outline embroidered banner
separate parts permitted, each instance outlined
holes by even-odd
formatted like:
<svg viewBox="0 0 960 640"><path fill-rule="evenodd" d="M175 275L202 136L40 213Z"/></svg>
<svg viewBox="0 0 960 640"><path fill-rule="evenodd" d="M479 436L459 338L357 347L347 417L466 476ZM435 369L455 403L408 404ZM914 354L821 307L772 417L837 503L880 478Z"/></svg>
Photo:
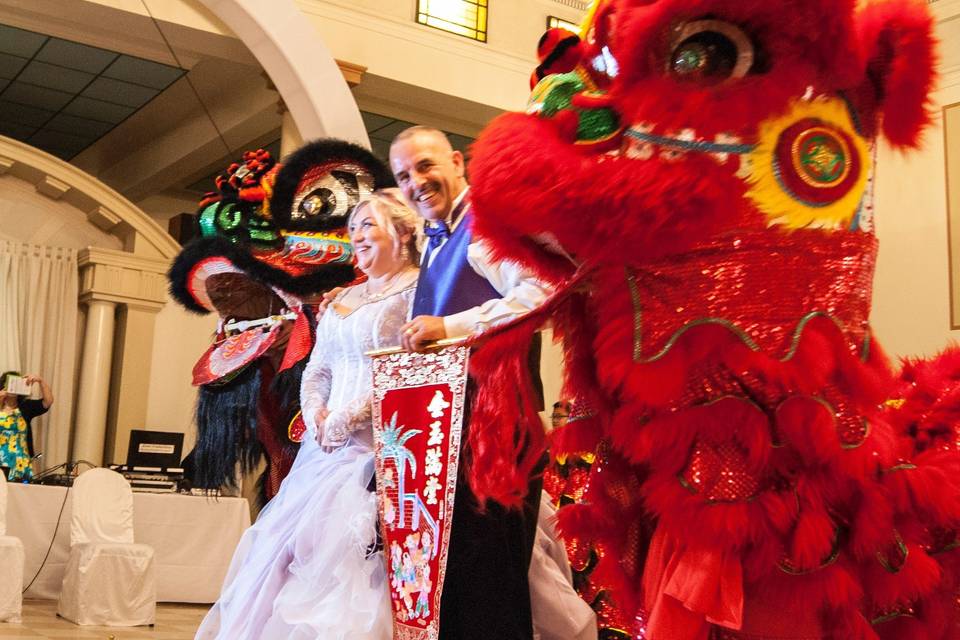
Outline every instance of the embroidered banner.
<svg viewBox="0 0 960 640"><path fill-rule="evenodd" d="M394 618L394 640L436 640L439 629L439 610L446 569L461 441L469 350L462 346L447 346L424 353L391 352L373 355L374 400L373 413L378 500Z"/></svg>

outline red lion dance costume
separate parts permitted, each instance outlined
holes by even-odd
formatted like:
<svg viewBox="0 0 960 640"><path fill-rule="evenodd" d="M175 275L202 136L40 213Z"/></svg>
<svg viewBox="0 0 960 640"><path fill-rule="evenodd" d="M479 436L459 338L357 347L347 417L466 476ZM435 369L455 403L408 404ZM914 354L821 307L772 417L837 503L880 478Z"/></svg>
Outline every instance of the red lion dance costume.
<svg viewBox="0 0 960 640"><path fill-rule="evenodd" d="M915 147L928 120L927 97L933 82L932 22L921 2L858 3L853 0L599 0L588 19L576 69L544 77L535 90L527 113L502 115L479 137L471 166L477 231L505 258L523 261L559 287L545 307L491 339L477 351L472 367L481 387L471 426L469 474L477 495L515 504L543 439L524 399L505 407L524 368L515 362L529 336L548 319L564 340L568 393L580 397L580 411L554 442L555 452L598 451L585 501L560 512L565 535L592 542L601 556L591 578L604 585L627 620L622 636L666 640L958 639L955 570L960 509L960 468L951 446L922 446L887 407L899 391L868 326L877 243L872 226L872 151L880 135L897 148Z"/></svg>

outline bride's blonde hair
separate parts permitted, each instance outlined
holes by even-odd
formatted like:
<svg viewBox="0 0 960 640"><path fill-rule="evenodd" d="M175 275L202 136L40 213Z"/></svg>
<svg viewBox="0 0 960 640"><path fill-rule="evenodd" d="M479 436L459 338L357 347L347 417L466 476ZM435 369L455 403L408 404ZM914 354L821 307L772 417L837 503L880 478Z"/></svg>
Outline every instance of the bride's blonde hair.
<svg viewBox="0 0 960 640"><path fill-rule="evenodd" d="M422 218L404 202L400 190L395 188L388 188L375 191L360 201L353 209L348 217L347 224L348 230L357 215L368 208L379 225L384 229L394 242L398 254L403 255L405 249L411 264L418 265L420 256L419 249L423 226ZM410 239L405 245L401 241L401 235L410 233Z"/></svg>

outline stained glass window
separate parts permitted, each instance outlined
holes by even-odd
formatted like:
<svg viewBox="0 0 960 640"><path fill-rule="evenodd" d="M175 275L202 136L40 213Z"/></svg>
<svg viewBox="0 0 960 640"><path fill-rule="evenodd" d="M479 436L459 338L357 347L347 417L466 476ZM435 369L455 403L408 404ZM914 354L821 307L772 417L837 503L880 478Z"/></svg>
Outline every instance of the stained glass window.
<svg viewBox="0 0 960 640"><path fill-rule="evenodd" d="M417 22L426 25L482 42L487 42L487 24L488 0L418 0L417 7Z"/></svg>

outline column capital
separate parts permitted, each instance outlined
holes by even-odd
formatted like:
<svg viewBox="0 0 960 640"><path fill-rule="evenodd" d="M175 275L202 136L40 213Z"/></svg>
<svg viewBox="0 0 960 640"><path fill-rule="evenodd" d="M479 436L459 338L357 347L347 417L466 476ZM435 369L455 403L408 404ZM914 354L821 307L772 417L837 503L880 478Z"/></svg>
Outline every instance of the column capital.
<svg viewBox="0 0 960 640"><path fill-rule="evenodd" d="M79 252L78 263L80 274L80 302L87 303L94 300L126 304L134 308L157 311L163 307L167 300L167 285L166 274L170 263L165 259L145 258L126 252L102 248L89 247Z"/></svg>

